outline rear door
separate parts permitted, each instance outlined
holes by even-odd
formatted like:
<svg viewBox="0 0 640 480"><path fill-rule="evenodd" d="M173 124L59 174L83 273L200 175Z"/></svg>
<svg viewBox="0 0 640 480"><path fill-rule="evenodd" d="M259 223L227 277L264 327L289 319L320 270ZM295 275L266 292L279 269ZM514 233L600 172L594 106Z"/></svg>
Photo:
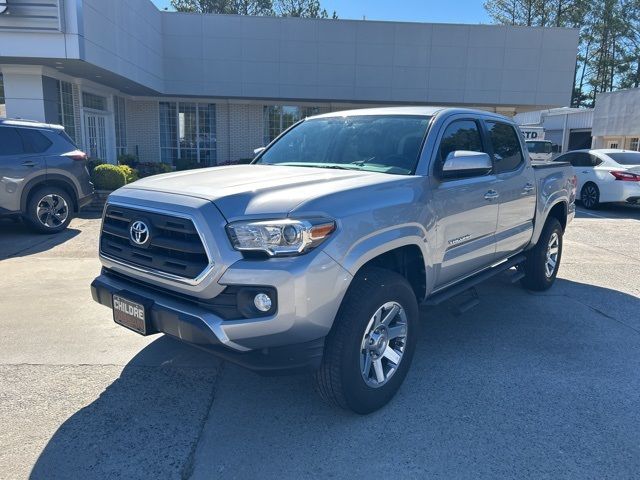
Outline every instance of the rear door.
<svg viewBox="0 0 640 480"><path fill-rule="evenodd" d="M436 277L436 288L441 288L452 282L491 265L495 256L495 235L498 212L498 204L494 197L498 180L494 174L472 174L464 177L452 178L443 178L442 165L450 152L460 150L483 152L488 153L481 133L482 127L478 119L456 118L443 125L437 144L432 177L433 202L437 218L437 250L440 260L440 268Z"/></svg>
<svg viewBox="0 0 640 480"><path fill-rule="evenodd" d="M21 134L21 129L15 127L0 125L0 208L14 212L20 211L21 196L25 185L31 180L39 176L46 176L46 166L42 155L33 153Z"/></svg>
<svg viewBox="0 0 640 480"><path fill-rule="evenodd" d="M526 161L519 134L514 126L508 123L495 120L488 120L484 123L493 160L495 173L498 180L497 189L499 196L499 204L498 221L496 231L496 260L504 259L523 249L530 242L533 232L533 226L536 204L536 193L535 178L532 166Z"/></svg>

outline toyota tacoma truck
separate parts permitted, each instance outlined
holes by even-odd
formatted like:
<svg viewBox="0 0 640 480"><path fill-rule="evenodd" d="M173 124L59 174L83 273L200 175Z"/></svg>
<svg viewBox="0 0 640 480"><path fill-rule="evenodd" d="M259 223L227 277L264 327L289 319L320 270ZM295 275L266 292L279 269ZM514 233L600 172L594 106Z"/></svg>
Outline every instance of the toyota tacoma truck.
<svg viewBox="0 0 640 480"><path fill-rule="evenodd" d="M553 285L560 264L565 228L574 215L576 180L571 166L563 163L532 164L517 126L510 119L488 112L453 108L397 107L331 113L304 119L281 134L249 164L169 173L140 180L111 193L104 210L99 249L103 270L91 285L94 300L111 308L116 323L143 335L163 333L207 350L226 360L262 373L313 371L320 395L332 404L364 415L386 405L402 384L414 355L419 328L419 304L434 305L462 294L481 281L506 270L528 290L545 290Z"/></svg>

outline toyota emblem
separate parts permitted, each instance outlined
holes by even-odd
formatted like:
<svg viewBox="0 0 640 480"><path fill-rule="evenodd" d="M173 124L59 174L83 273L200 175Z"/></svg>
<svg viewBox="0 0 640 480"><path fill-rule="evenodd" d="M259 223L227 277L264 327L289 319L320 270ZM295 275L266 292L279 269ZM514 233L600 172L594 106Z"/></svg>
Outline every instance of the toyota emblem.
<svg viewBox="0 0 640 480"><path fill-rule="evenodd" d="M144 245L148 242L149 238L149 228L143 221L137 220L131 224L130 229L130 237L132 242L140 246Z"/></svg>

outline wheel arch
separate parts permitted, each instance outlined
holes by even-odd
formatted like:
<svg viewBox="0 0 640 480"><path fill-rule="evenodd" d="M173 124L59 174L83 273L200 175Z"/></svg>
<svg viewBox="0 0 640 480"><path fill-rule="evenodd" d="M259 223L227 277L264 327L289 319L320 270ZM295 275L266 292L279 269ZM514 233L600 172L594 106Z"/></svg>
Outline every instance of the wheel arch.
<svg viewBox="0 0 640 480"><path fill-rule="evenodd" d="M22 194L20 208L24 214L27 210L27 206L33 192L35 192L39 187L48 186L60 188L70 195L73 206L73 211L77 213L79 208L78 203L78 193L72 182L61 175L52 175L48 174L43 176L32 179L25 187Z"/></svg>
<svg viewBox="0 0 640 480"><path fill-rule="evenodd" d="M377 267L393 271L404 277L410 284L419 303L426 297L427 287L427 267L425 261L425 254L418 244L414 243L407 243L401 246L396 246L385 251L379 252L360 265L355 274L369 267Z"/></svg>

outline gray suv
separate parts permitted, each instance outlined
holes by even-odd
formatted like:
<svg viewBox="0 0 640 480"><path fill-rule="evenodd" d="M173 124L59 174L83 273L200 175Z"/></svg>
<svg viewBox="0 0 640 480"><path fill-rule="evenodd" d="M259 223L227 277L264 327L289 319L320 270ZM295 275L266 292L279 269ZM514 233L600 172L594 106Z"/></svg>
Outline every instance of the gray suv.
<svg viewBox="0 0 640 480"><path fill-rule="evenodd" d="M0 216L21 216L31 224L35 230L44 233L56 233L66 229L73 215L92 200L93 188L87 168L87 155L78 149L74 142L64 131L63 126L20 120L0 119Z"/></svg>

